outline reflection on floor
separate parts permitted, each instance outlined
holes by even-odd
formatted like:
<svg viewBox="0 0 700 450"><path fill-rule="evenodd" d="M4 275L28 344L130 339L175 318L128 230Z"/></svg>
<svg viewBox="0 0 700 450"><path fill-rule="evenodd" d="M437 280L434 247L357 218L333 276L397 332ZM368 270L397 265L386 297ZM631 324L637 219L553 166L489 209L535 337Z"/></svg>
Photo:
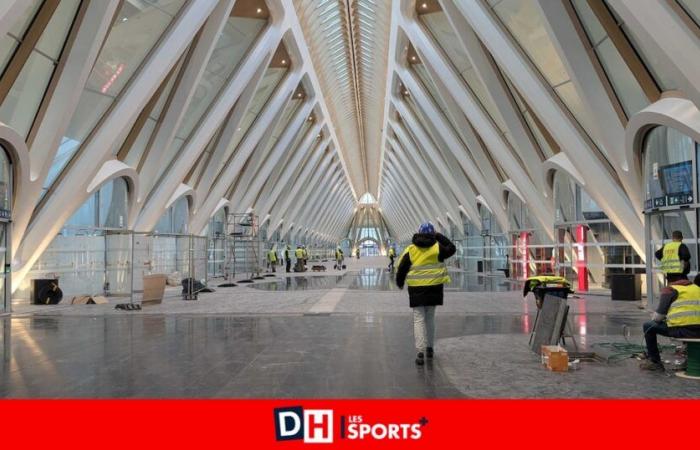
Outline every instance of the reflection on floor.
<svg viewBox="0 0 700 450"><path fill-rule="evenodd" d="M535 314L533 299L522 299L516 283L504 283L502 278L454 274L454 287L446 291L444 306L438 309L436 359L421 369L414 364L411 311L405 291L395 291L383 258L351 260L346 274L278 274L278 281L262 280L252 285L220 289L188 303L173 297L160 305L133 312L115 311L111 305L47 307L0 319L0 397L387 397L416 398L453 397L700 397L700 383L663 374L639 372L636 360L628 359L613 363L582 363L580 370L563 374L547 372L526 345ZM571 325L580 349L597 350L596 344L608 342L642 342L641 325L649 316L632 302L612 302L604 297L584 296L569 299ZM675 356L667 353L663 357L673 363Z"/></svg>
<svg viewBox="0 0 700 450"><path fill-rule="evenodd" d="M488 276L481 274L472 273L450 270L451 283L444 288L449 291L477 292L490 291L498 292L503 291L518 290L522 288L522 284L508 280L502 276ZM385 291L392 291L399 290L395 283L395 273L383 268L363 268L357 274L353 275L349 287L351 289L359 289Z"/></svg>
<svg viewBox="0 0 700 450"><path fill-rule="evenodd" d="M268 291L285 291L306 290L329 289L335 286L344 277L340 276L305 276L301 276L280 278L274 281L267 281L250 285L251 288Z"/></svg>

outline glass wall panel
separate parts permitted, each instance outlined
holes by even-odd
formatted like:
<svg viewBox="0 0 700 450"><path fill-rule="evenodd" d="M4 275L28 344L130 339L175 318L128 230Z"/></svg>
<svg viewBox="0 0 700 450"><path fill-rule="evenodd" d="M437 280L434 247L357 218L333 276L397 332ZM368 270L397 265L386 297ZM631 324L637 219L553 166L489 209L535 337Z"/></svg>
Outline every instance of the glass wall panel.
<svg viewBox="0 0 700 450"><path fill-rule="evenodd" d="M575 180L563 171L557 171L554 176L554 200L555 208L556 268L559 274L568 278L579 290L592 289L609 289L611 277L619 273L635 273L643 271L644 266L637 254L624 238L617 228L596 203ZM588 285L581 285L578 275L584 269Z"/></svg>
<svg viewBox="0 0 700 450"><path fill-rule="evenodd" d="M492 8L496 15L503 23L515 40L522 48L562 101L589 136L595 141L597 136L592 132L591 119L583 109L580 94L572 83L571 78L552 41L546 29L543 16L537 5L535 0L502 0L493 3ZM605 151L601 145L597 146Z"/></svg>
<svg viewBox="0 0 700 450"><path fill-rule="evenodd" d="M227 21L208 62L181 124L176 133L176 138L161 159L162 163L156 179L160 177L165 169L171 164L180 149L224 87L226 83L235 72L235 70L266 24L267 20L232 16Z"/></svg>
<svg viewBox="0 0 700 450"><path fill-rule="evenodd" d="M104 114L134 75L166 30L183 4L185 0L172 0L167 3L167 8L155 3L141 2L123 2L91 72L65 136L52 165L51 170L43 188L48 189Z"/></svg>
<svg viewBox="0 0 700 450"><path fill-rule="evenodd" d="M696 26L700 26L700 2L697 0L676 0L686 12L693 20L695 22Z"/></svg>
<svg viewBox="0 0 700 450"><path fill-rule="evenodd" d="M594 50L628 117L646 107L649 103L648 99L644 93L636 78L625 62L605 30L602 26L586 0L574 0L573 4L587 34L591 46Z"/></svg>
<svg viewBox="0 0 700 450"><path fill-rule="evenodd" d="M487 92L486 88L479 78L466 53L463 49L460 41L454 32L448 18L444 12L439 11L434 13L422 14L419 16L422 20L463 79L476 96L479 101L504 134L506 129L503 118Z"/></svg>
<svg viewBox="0 0 700 450"><path fill-rule="evenodd" d="M26 0L27 3L31 3L12 27L7 34L0 39L0 74L3 73L13 54L23 39L25 34L29 28L36 14L43 3L43 0Z"/></svg>
<svg viewBox="0 0 700 450"><path fill-rule="evenodd" d="M77 0L63 0L59 4L43 32L36 46L25 63L7 96L0 106L0 121L10 125L19 133L26 138L29 132L47 88L54 73L61 53L81 2ZM13 39L9 33L5 39ZM0 50L0 65L2 57L2 50Z"/></svg>
<svg viewBox="0 0 700 450"><path fill-rule="evenodd" d="M250 103L249 107L241 121L232 141L225 151L224 157L218 167L217 173L222 170L241 142L274 92L280 82L287 72L286 68L269 67L266 71Z"/></svg>

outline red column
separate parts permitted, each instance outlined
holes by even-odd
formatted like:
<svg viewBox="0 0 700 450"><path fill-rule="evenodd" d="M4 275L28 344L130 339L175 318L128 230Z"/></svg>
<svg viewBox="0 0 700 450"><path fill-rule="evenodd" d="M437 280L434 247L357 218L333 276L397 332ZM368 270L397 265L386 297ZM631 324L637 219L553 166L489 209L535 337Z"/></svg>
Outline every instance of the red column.
<svg viewBox="0 0 700 450"><path fill-rule="evenodd" d="M522 272L525 280L530 276L529 263L529 240L530 234L527 232L521 232L519 242L519 259L521 260L522 268Z"/></svg>
<svg viewBox="0 0 700 450"><path fill-rule="evenodd" d="M587 241L587 227L580 224L576 226L576 249L578 276L578 291L588 291L588 281L587 258L587 248L585 245Z"/></svg>

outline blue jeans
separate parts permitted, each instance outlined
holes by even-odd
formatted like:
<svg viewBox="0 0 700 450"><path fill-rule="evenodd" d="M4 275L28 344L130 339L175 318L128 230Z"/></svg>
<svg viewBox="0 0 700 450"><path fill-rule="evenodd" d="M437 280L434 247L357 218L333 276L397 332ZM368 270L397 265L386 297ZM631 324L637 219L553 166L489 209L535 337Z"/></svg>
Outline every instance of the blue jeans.
<svg viewBox="0 0 700 450"><path fill-rule="evenodd" d="M644 337L645 337L648 359L657 363L661 362L660 353L658 346L657 337L658 335L675 338L700 338L700 330L696 327L677 327L669 328L664 320L664 322L649 321L643 324Z"/></svg>

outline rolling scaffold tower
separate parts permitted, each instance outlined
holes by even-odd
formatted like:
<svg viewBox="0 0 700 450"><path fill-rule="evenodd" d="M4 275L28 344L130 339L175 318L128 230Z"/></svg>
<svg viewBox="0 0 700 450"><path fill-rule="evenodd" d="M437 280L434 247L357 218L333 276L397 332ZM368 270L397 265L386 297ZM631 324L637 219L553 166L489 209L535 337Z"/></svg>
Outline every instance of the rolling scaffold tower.
<svg viewBox="0 0 700 450"><path fill-rule="evenodd" d="M232 213L227 216L226 233L227 250L225 266L224 270L225 274L225 278L230 280L239 274L245 274L249 275L249 280L261 279L260 273L261 269L260 259L261 251L261 242L259 238L259 229L258 216L251 213ZM244 282L248 280L241 280Z"/></svg>

